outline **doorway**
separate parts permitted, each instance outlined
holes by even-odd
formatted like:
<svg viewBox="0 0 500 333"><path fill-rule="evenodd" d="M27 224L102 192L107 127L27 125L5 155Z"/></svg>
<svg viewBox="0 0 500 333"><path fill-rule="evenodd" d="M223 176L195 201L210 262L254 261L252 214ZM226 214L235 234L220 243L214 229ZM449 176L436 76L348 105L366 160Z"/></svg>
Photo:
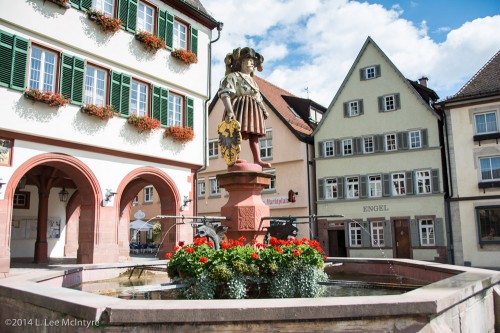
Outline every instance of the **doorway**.
<svg viewBox="0 0 500 333"><path fill-rule="evenodd" d="M347 257L347 251L345 239L345 230L341 229L343 230L328 230L328 234L329 250L328 256L333 257Z"/></svg>
<svg viewBox="0 0 500 333"><path fill-rule="evenodd" d="M410 233L409 235L409 221L406 219L398 219L393 221L394 225L394 230L395 236L394 238L396 243L395 250L395 258L404 258L411 259Z"/></svg>

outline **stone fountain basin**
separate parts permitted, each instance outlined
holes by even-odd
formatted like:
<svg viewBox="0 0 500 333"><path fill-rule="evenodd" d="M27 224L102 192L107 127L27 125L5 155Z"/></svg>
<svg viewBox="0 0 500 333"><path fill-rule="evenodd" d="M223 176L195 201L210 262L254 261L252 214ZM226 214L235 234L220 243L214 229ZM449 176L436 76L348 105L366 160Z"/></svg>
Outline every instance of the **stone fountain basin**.
<svg viewBox="0 0 500 333"><path fill-rule="evenodd" d="M401 295L341 297L329 297L305 299L192 300L128 300L94 294L66 288L84 281L103 280L113 278L139 264L151 265L151 262L127 264L86 265L64 269L51 270L41 269L26 275L16 276L0 280L1 326L9 318L28 318L46 320L76 319L90 321L103 332L114 331L120 327L135 328L138 332L154 330L159 331L187 331L191 332L259 330L263 331L276 330L283 332L323 331L342 332L351 330L392 332L405 330L409 332L422 331L436 332L447 331L459 332L464 331L487 332L500 328L500 272L481 269L412 260L384 259L328 258L328 260L342 265L325 268L329 273L393 275L425 281L427 285ZM43 331L44 327L26 327L23 332ZM75 327L58 327L63 332L75 332ZM154 261L158 266L165 265L167 261Z"/></svg>

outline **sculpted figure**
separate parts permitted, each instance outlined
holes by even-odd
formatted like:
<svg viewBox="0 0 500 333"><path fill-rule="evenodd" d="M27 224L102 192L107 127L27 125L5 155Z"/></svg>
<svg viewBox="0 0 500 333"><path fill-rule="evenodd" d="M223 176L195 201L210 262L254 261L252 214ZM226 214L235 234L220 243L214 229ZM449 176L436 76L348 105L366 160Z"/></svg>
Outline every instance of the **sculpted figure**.
<svg viewBox="0 0 500 333"><path fill-rule="evenodd" d="M265 120L268 116L257 84L252 77L255 69L262 71L263 56L258 53L253 49L248 47L235 49L225 57L226 71L226 76L221 80L218 95L224 105L225 109L223 117L223 121L219 126L219 142L221 147L221 151L228 165L230 166L238 162L237 157L239 150L239 145L240 141L239 132L244 140L248 140L253 157L254 163L264 168L270 168L271 165L262 161L260 157L259 137L265 136ZM235 119L238 123L234 122Z"/></svg>

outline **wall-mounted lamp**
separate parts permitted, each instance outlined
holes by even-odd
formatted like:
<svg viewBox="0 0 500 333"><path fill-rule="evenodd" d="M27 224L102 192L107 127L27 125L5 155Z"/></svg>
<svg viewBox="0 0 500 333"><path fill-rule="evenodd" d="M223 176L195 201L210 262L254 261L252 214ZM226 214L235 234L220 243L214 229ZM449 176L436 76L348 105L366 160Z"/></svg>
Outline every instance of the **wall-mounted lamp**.
<svg viewBox="0 0 500 333"><path fill-rule="evenodd" d="M192 199L189 199L188 196L184 196L183 199L183 203L181 209L182 211L183 209L183 211L188 209L188 206L189 202L192 202Z"/></svg>
<svg viewBox="0 0 500 333"><path fill-rule="evenodd" d="M292 202L292 203L296 201L296 197L294 196L298 195L298 192L294 192L291 188L288 192L288 202Z"/></svg>
<svg viewBox="0 0 500 333"><path fill-rule="evenodd" d="M108 190L107 188L105 196L105 200L103 201L108 202L109 202L113 196L117 194L116 192L112 192L109 188Z"/></svg>
<svg viewBox="0 0 500 333"><path fill-rule="evenodd" d="M65 190L65 187L63 187L61 191L59 193L59 197L61 202L67 202L69 194L68 191Z"/></svg>
<svg viewBox="0 0 500 333"><path fill-rule="evenodd" d="M21 190L25 188L27 180L27 178L25 174L20 180L17 186L17 189Z"/></svg>

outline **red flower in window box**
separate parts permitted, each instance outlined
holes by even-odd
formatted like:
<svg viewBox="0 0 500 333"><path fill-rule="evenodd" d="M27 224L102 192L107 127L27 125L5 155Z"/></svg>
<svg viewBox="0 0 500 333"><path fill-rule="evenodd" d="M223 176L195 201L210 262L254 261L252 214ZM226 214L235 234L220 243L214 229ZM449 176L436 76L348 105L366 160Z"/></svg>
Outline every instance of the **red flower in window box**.
<svg viewBox="0 0 500 333"><path fill-rule="evenodd" d="M41 90L35 89L30 88L24 91L24 95L26 98L45 103L51 106L63 106L69 103L71 103L71 99L68 98L61 94L57 93L40 91Z"/></svg>
<svg viewBox="0 0 500 333"><path fill-rule="evenodd" d="M102 30L106 31L115 32L121 29L122 23L122 21L118 18L114 18L100 11L96 10L92 10L87 12L88 16L89 19L96 22L96 24L100 26Z"/></svg>
<svg viewBox="0 0 500 333"><path fill-rule="evenodd" d="M187 50L183 49L178 49L173 51L172 50L171 54L174 58L178 59L187 64L197 63L198 61L196 54Z"/></svg>
<svg viewBox="0 0 500 333"><path fill-rule="evenodd" d="M195 135L194 134L192 127L176 126L170 126L165 129L164 136L167 137L171 137L173 140L178 142L185 143L193 140Z"/></svg>
<svg viewBox="0 0 500 333"><path fill-rule="evenodd" d="M110 105L99 106L92 104L86 104L81 107L81 112L84 113L88 114L90 116L95 116L101 119L106 120L107 120L114 117L115 112L114 108Z"/></svg>
<svg viewBox="0 0 500 333"><path fill-rule="evenodd" d="M160 127L161 125L158 119L152 118L148 116L143 116L131 115L127 120L128 123L133 125L134 126L138 129L140 133L146 130L152 130Z"/></svg>
<svg viewBox="0 0 500 333"><path fill-rule="evenodd" d="M135 37L138 41L142 42L148 51L152 51L155 52L160 49L165 48L166 45L165 42L162 38L156 36L148 32L142 31L135 35Z"/></svg>

